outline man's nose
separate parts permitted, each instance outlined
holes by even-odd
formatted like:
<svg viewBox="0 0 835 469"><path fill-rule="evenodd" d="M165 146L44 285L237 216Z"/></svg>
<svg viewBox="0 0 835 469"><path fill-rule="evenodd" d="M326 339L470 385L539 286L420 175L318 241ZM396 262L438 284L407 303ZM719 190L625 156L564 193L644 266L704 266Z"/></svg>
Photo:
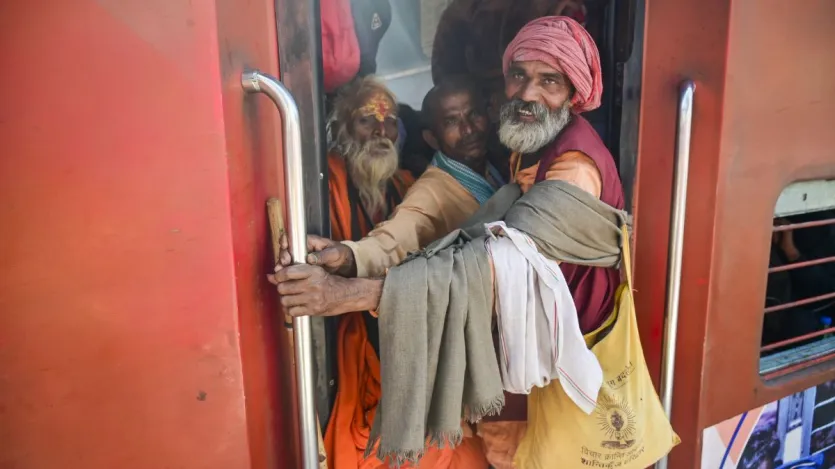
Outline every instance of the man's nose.
<svg viewBox="0 0 835 469"><path fill-rule="evenodd" d="M461 122L460 127L459 125L459 130L462 136L467 136L473 133L473 128L472 124L468 118L464 118Z"/></svg>
<svg viewBox="0 0 835 469"><path fill-rule="evenodd" d="M519 92L517 95L518 98L526 102L539 102L541 97L539 90L535 87L530 85L531 84L526 84Z"/></svg>
<svg viewBox="0 0 835 469"><path fill-rule="evenodd" d="M372 135L375 137L380 137L384 135L384 128L383 123L378 123L373 127L372 131Z"/></svg>

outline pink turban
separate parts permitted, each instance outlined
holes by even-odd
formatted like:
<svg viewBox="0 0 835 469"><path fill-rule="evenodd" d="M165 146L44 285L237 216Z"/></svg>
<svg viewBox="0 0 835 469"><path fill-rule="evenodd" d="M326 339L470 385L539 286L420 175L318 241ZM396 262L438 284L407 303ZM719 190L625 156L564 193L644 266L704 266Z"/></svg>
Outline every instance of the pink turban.
<svg viewBox="0 0 835 469"><path fill-rule="evenodd" d="M511 62L540 61L562 72L570 81L576 92L571 102L576 112L590 111L600 106L602 90L602 82L599 52L591 36L581 25L571 18L562 16L550 16L537 19L524 26L507 47L503 56L503 71L506 75Z"/></svg>

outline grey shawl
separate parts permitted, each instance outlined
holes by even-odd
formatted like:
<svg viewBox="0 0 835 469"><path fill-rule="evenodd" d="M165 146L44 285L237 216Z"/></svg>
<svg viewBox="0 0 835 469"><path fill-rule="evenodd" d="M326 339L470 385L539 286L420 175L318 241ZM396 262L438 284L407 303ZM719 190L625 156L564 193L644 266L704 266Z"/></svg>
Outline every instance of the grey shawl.
<svg viewBox="0 0 835 469"><path fill-rule="evenodd" d="M524 196L516 184L506 185L482 206L464 226L409 257L399 266L389 270L378 309L379 317L382 394L372 429L368 452L379 441L377 457L396 466L420 460L426 445L457 445L461 440L461 418L475 423L486 416L498 413L504 405L502 384L491 332L493 294L490 260L486 247L484 223L500 220L530 236L542 254L555 260L584 265L611 267L620 264L621 226L629 224L628 214L607 205L577 187L562 181L544 181L534 185Z"/></svg>

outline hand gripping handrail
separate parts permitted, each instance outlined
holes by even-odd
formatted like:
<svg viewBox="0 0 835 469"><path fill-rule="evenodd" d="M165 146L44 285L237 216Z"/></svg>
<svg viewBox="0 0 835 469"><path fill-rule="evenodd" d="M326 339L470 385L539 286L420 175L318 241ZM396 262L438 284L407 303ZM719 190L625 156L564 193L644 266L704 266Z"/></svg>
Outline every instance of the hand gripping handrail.
<svg viewBox="0 0 835 469"><path fill-rule="evenodd" d="M293 97L284 85L275 78L257 71L248 71L243 73L241 81L244 90L248 93L264 93L275 103L280 113L283 127L283 161L279 161L279 167L284 167L289 220L289 237L292 259L304 261L307 255L305 207L303 183L301 135L301 125L298 107ZM310 317L295 317L293 321L295 352L298 420L301 445L302 469L317 469L319 464L317 423L314 396L313 362L310 321Z"/></svg>

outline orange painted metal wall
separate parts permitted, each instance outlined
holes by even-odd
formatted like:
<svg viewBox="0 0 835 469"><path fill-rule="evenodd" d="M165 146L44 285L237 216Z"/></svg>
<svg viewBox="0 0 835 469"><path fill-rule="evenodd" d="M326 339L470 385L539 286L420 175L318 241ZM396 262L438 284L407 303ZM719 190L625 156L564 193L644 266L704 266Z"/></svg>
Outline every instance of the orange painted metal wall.
<svg viewBox="0 0 835 469"><path fill-rule="evenodd" d="M282 191L276 112L265 99L242 96L238 77L245 66L278 74L272 1L48 1L0 3L0 143L0 437L0 468L292 467L295 447L286 362L274 318L275 298L262 278L270 266L263 202ZM683 78L697 80L688 201L674 423L684 442L673 454L670 467L697 467L702 428L779 397L835 377L830 363L765 384L756 373L771 212L780 189L792 180L835 177L835 57L829 19L835 17L835 4L803 0L788 6L782 1L647 0L641 131L636 190L636 296L647 357L653 371L660 368L677 88Z"/></svg>
<svg viewBox="0 0 835 469"><path fill-rule="evenodd" d="M265 197L280 194L282 176L275 160L280 139L275 111L269 101L242 97L239 78L244 65L278 74L272 2L137 0L0 2L0 143L0 467L20 469L67 468L248 468L291 467L294 447L281 340L273 320L275 300L263 277L270 264L264 213Z"/></svg>
<svg viewBox="0 0 835 469"><path fill-rule="evenodd" d="M675 132L677 84L688 77L697 81L690 167L673 422L684 443L672 453L670 467L699 467L701 429L783 396L834 378L835 370L831 361L767 384L757 372L773 208L779 194L786 185L799 179L835 178L835 56L832 52L835 36L829 22L835 15L835 3L810 0L787 3L774 0L751 1L703 0L648 1L637 186L636 295L648 361L653 369L660 370L660 347L666 284L662 281L666 267Z"/></svg>
<svg viewBox="0 0 835 469"><path fill-rule="evenodd" d="M709 338L705 351L704 386L719 391L725 381L735 376L739 384L722 392L706 393L701 400L704 407L703 424L709 425L739 413L747 401L759 405L835 378L835 367L829 362L773 383L763 383L756 372L774 205L784 187L798 180L835 178L835 56L832 49L835 39L830 19L835 17L835 3L808 0L793 4L789 11L781 11L780 2L735 2L731 14L724 106L725 111L720 154L720 177L717 182L716 243L707 322ZM739 357L735 362L724 358Z"/></svg>

